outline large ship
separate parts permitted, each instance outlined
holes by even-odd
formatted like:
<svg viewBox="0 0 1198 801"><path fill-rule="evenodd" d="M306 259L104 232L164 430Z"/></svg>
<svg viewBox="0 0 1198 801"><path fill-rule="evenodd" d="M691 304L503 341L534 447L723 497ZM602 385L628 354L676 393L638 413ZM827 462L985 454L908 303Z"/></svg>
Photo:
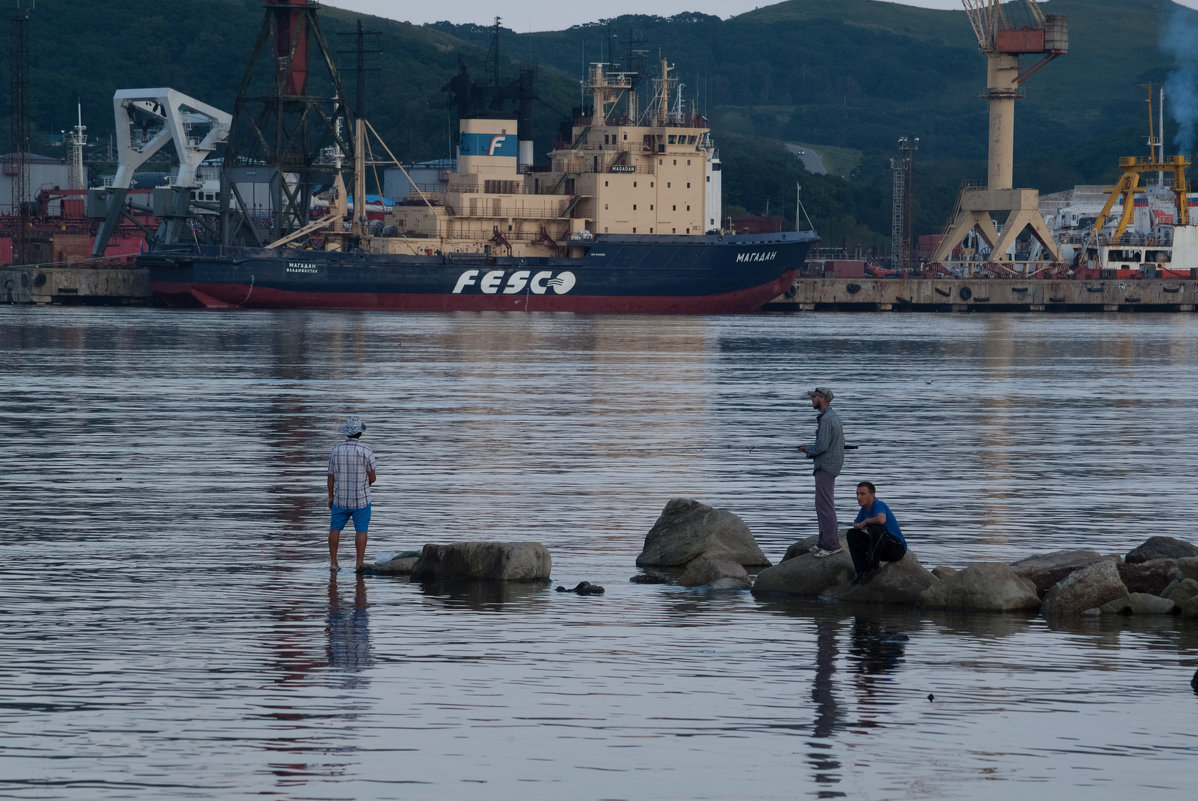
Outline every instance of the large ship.
<svg viewBox="0 0 1198 801"><path fill-rule="evenodd" d="M518 116L460 115L457 160L431 188L407 178L408 196L374 216L354 213L354 201L365 196L364 121L357 120L353 193L348 193L341 178L305 208L308 217L298 231L263 245L194 242L158 245L138 260L149 267L152 291L165 305L222 308L553 311L627 313L748 313L787 292L817 236L811 231L739 235L722 229L721 164L706 119L683 105L672 68L664 59L643 113L635 91L638 76L601 63L588 66L590 109L573 118L568 141L563 137L550 154L548 166L535 166L523 108Z"/></svg>

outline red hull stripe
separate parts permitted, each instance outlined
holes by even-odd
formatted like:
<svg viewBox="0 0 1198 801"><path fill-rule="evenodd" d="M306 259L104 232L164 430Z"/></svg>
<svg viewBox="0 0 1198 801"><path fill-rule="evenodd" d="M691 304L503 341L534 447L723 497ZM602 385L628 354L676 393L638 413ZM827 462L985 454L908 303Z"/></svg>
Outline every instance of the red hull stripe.
<svg viewBox="0 0 1198 801"><path fill-rule="evenodd" d="M797 272L793 270L766 284L725 293L701 296L628 296L460 294L396 294L299 292L239 284L205 284L198 286L185 283L155 283L151 289L167 305L211 308L300 309L410 311L535 311L593 313L708 314L746 313L758 310L766 303L780 295L793 284Z"/></svg>

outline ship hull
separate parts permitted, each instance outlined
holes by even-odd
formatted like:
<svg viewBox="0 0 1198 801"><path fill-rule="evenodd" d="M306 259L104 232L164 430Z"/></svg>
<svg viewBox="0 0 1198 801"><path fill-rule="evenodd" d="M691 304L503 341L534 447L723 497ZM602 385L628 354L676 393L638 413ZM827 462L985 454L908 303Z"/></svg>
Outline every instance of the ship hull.
<svg viewBox="0 0 1198 801"><path fill-rule="evenodd" d="M180 307L324 309L411 311L556 311L587 313L723 314L751 312L788 290L817 237L811 232L699 237L601 236L585 244L581 257L517 258L462 254L398 255L195 245L166 246L138 258L150 270L151 290L164 305Z"/></svg>

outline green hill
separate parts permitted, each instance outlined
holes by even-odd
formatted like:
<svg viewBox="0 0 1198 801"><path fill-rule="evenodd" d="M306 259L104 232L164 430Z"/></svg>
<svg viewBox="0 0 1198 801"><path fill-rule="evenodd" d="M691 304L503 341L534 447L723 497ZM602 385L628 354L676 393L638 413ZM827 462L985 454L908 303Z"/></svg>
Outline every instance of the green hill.
<svg viewBox="0 0 1198 801"><path fill-rule="evenodd" d="M501 29L500 60L504 78L531 62L538 70L537 150L547 152L562 120L580 103L578 82L587 61L626 61L631 50L642 50L651 65L661 52L676 66L688 100L709 117L725 163L726 201L754 214L766 210L794 219L795 183L803 183L803 203L828 242L884 244L890 225L890 159L900 136L920 137L915 170L917 234L936 232L944 225L962 180L985 177L987 109L983 99L986 65L964 11L934 11L872 0L791 0L725 20L702 14L621 17L559 31L523 34ZM112 131L112 93L121 88L168 86L229 110L263 16L260 0L177 0L167 5L147 0L40 0L30 17L29 106L37 144L75 123L75 103L81 103L96 159ZM1173 13L1194 24L1198 14L1163 0L1049 0L1043 11L1069 17L1071 50L1030 79L1017 109L1016 184L1051 192L1079 183L1112 182L1118 156L1142 151L1146 132L1145 83L1160 84L1177 65L1158 46L1163 26ZM380 33L370 65L368 114L393 151L411 161L449 155L455 138L444 86L463 59L476 77L484 74L492 31L487 25L418 25L370 18L367 27ZM861 156L848 176L810 176L782 143L803 142ZM320 23L333 49L348 52L357 15L324 8ZM7 123L9 81L0 84L0 109ZM1167 142L1176 134L1176 124L1166 122ZM49 143L33 148L54 155Z"/></svg>

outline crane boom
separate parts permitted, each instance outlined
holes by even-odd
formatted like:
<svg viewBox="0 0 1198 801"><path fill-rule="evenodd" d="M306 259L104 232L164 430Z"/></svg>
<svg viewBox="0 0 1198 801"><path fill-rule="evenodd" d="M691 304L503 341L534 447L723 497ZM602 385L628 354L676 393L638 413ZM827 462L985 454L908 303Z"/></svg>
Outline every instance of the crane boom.
<svg viewBox="0 0 1198 801"><path fill-rule="evenodd" d="M1008 28L1010 24L1002 7L1002 0L961 0L981 48L984 53L994 51L997 30ZM1036 0L1023 0L1033 21L1033 27L1044 27L1046 19Z"/></svg>

